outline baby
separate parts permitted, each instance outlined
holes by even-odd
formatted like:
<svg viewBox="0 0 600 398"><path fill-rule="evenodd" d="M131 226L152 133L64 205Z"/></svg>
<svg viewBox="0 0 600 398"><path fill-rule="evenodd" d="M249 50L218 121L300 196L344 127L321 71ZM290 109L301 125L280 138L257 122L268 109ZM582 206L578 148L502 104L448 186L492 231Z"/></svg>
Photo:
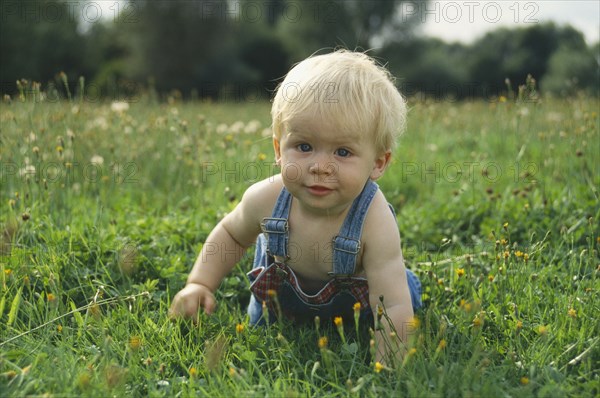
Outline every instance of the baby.
<svg viewBox="0 0 600 398"><path fill-rule="evenodd" d="M254 267L250 274L252 295L248 310L251 325L263 322L263 309L268 309L270 318L280 315L298 322L311 320L318 315L322 320L339 316L351 320L353 311L360 308L362 319L369 318L382 296L385 309L401 341L406 342L408 325L415 309L421 305L419 281L413 273L405 269L395 214L374 181L382 176L389 164L396 140L403 130L406 113L405 101L394 85L390 74L363 53L339 50L332 53L310 57L293 67L276 91L271 113L275 159L282 173L249 186L236 208L221 220L208 237L183 289L174 297L170 311L173 316L196 317L200 308L210 315L217 306L214 293L223 279L241 259L246 249L256 244ZM382 339L391 332L389 322L382 322L383 330L377 332L377 361L389 354Z"/></svg>

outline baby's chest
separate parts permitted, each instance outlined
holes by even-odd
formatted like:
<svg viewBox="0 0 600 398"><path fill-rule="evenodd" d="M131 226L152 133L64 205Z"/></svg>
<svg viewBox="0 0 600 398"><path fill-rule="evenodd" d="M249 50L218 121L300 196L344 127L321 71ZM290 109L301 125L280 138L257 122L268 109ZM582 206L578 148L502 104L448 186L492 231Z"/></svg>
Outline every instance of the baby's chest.
<svg viewBox="0 0 600 398"><path fill-rule="evenodd" d="M320 280L327 280L331 278L330 273L334 271L334 247L333 240L338 231L297 231L289 236L289 257L286 263L296 272L308 278ZM355 273L361 271L361 251L358 252L356 260L357 264L355 269Z"/></svg>

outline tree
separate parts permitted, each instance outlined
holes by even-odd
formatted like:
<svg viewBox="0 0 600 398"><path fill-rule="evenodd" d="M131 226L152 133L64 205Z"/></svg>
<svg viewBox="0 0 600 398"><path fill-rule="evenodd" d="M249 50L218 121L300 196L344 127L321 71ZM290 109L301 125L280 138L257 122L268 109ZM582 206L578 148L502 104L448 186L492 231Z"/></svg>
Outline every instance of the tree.
<svg viewBox="0 0 600 398"><path fill-rule="evenodd" d="M567 96L576 94L579 92L586 92L589 94L598 96L600 88L599 75L600 65L593 55L592 51L587 49L576 49L566 46L562 46L552 54L548 63L548 72L543 78L540 85L542 90L562 96Z"/></svg>
<svg viewBox="0 0 600 398"><path fill-rule="evenodd" d="M424 9L425 0L373 0L367 1L349 0L327 0L323 1L305 0L298 1L286 1L283 14L277 21L277 29L278 33L286 44L294 61L298 61L321 49L341 46L351 49L367 49L409 37L415 25L421 21L420 14ZM403 6L412 12L402 13Z"/></svg>
<svg viewBox="0 0 600 398"><path fill-rule="evenodd" d="M84 58L85 40L78 31L78 17L77 8L63 1L31 0L24 2L7 0L3 0L1 5L0 42L0 58L3 64L0 69L1 91L7 93L13 93L16 89L16 80L24 78L44 83L55 80L55 76L63 70L70 78L75 79L90 72Z"/></svg>

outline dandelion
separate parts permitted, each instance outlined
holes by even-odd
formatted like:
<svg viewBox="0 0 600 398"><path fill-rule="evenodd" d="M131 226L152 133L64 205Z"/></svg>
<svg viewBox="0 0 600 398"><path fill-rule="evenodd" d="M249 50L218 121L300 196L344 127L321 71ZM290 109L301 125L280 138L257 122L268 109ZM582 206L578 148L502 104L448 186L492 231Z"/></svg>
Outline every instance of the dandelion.
<svg viewBox="0 0 600 398"><path fill-rule="evenodd" d="M496 277L492 274L489 274L488 276L488 280L489 282L493 282L495 278Z"/></svg>
<svg viewBox="0 0 600 398"><path fill-rule="evenodd" d="M190 367L189 370L189 374L191 378L193 378L197 376L197 369L194 367Z"/></svg>
<svg viewBox="0 0 600 398"><path fill-rule="evenodd" d="M446 346L447 344L445 339L441 339L438 345L438 346L437 350L440 351L438 350L443 350Z"/></svg>
<svg viewBox="0 0 600 398"><path fill-rule="evenodd" d="M261 152L261 153L258 154L258 159L259 161L263 161L266 160L267 156L267 155Z"/></svg>
<svg viewBox="0 0 600 398"><path fill-rule="evenodd" d="M374 368L376 373L380 373L381 371L385 369L385 367L379 362L375 362Z"/></svg>
<svg viewBox="0 0 600 398"><path fill-rule="evenodd" d="M239 323L237 324L236 325L236 333L240 334L244 331L245 327L244 324Z"/></svg>
<svg viewBox="0 0 600 398"><path fill-rule="evenodd" d="M6 277L7 275L7 277L11 275L12 271L12 269L8 268L10 269L5 269L4 271Z"/></svg>
<svg viewBox="0 0 600 398"><path fill-rule="evenodd" d="M417 349L413 347L414 348L410 348L408 352L408 356L412 356L416 354L417 353Z"/></svg>
<svg viewBox="0 0 600 398"><path fill-rule="evenodd" d="M415 316L414 316L410 319L409 324L410 328L413 330L415 330L419 328L421 323L419 318Z"/></svg>
<svg viewBox="0 0 600 398"><path fill-rule="evenodd" d="M529 384L529 379L526 377L524 376L520 378L520 381L521 385L525 385L524 386Z"/></svg>
<svg viewBox="0 0 600 398"><path fill-rule="evenodd" d="M504 251L503 256L505 259L510 257L510 253L507 249L507 251Z"/></svg>
<svg viewBox="0 0 600 398"><path fill-rule="evenodd" d="M515 256L518 258L520 258L524 256L524 253L518 250L515 252Z"/></svg>
<svg viewBox="0 0 600 398"><path fill-rule="evenodd" d="M465 270L462 268L458 268L456 271L457 275L459 278L463 276L465 274Z"/></svg>
<svg viewBox="0 0 600 398"><path fill-rule="evenodd" d="M58 324L57 327L57 332L61 333L63 329L62 325Z"/></svg>
<svg viewBox="0 0 600 398"><path fill-rule="evenodd" d="M122 113L128 110L129 108L129 103L122 101L114 101L116 102L112 102L110 107L112 112L118 113Z"/></svg>
<svg viewBox="0 0 600 398"><path fill-rule="evenodd" d="M273 289L268 289L267 293L270 298L275 298L277 296L277 292Z"/></svg>
<svg viewBox="0 0 600 398"><path fill-rule="evenodd" d="M91 164L98 165L98 166L103 165L104 161L104 158L101 156L96 154L91 157L90 162Z"/></svg>
<svg viewBox="0 0 600 398"><path fill-rule="evenodd" d="M47 297L48 302L52 302L55 301L56 297L53 293L49 293L48 292Z"/></svg>
<svg viewBox="0 0 600 398"><path fill-rule="evenodd" d="M503 225L503 227L506 231L508 229L509 225L508 221L507 223L506 221Z"/></svg>
<svg viewBox="0 0 600 398"><path fill-rule="evenodd" d="M345 345L346 341L343 326L343 320L341 316L338 316L334 318L334 323L337 328L338 334L339 334L342 341Z"/></svg>
<svg viewBox="0 0 600 398"><path fill-rule="evenodd" d="M323 350L324 348L325 350L328 344L328 338L325 336L321 337L320 337L318 341L318 347Z"/></svg>
<svg viewBox="0 0 600 398"><path fill-rule="evenodd" d="M357 336L358 334L359 324L359 320L360 316L361 306L360 302L356 302L353 306L354 317L355 329Z"/></svg>
<svg viewBox="0 0 600 398"><path fill-rule="evenodd" d="M523 325L522 321L518 320L516 323L516 330L519 331L522 329Z"/></svg>
<svg viewBox="0 0 600 398"><path fill-rule="evenodd" d="M62 154L64 150L63 146L59 145L56 147L56 151L60 154L58 155L62 155Z"/></svg>
<svg viewBox="0 0 600 398"><path fill-rule="evenodd" d="M572 318L576 318L577 316L577 312L574 308L570 308L567 313L568 313L568 316Z"/></svg>
<svg viewBox="0 0 600 398"><path fill-rule="evenodd" d="M229 375L232 377L236 376L237 373L235 368L231 367L229 367Z"/></svg>
<svg viewBox="0 0 600 398"><path fill-rule="evenodd" d="M540 335L545 336L547 334L548 330L548 328L544 325L540 325L537 330Z"/></svg>
<svg viewBox="0 0 600 398"><path fill-rule="evenodd" d="M479 317L479 315L474 318L472 323L474 327L476 327L477 328L482 326L483 322L482 318Z"/></svg>
<svg viewBox="0 0 600 398"><path fill-rule="evenodd" d="M150 357L145 358L147 359L142 360L142 363L146 366L150 366L153 362L152 358Z"/></svg>
<svg viewBox="0 0 600 398"><path fill-rule="evenodd" d="M529 259L529 254L525 253L523 255L523 260L527 263Z"/></svg>
<svg viewBox="0 0 600 398"><path fill-rule="evenodd" d="M129 345L130 349L135 351L139 349L141 346L141 338L138 336L131 336L129 340Z"/></svg>
<svg viewBox="0 0 600 398"><path fill-rule="evenodd" d="M503 237L500 241L501 246L502 245L504 245L508 244L508 241L504 238Z"/></svg>

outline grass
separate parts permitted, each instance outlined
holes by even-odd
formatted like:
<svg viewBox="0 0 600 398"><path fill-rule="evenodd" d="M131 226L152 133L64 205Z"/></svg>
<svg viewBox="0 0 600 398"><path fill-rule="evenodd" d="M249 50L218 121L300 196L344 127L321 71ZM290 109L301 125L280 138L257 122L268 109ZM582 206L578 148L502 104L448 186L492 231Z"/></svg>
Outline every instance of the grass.
<svg viewBox="0 0 600 398"><path fill-rule="evenodd" d="M201 316L198 324L166 318L171 297L181 288L204 239L218 220L233 208L248 185L273 173L268 104L154 103L141 101L121 110L109 103L18 101L3 104L0 113L1 167L0 234L0 395L171 396L597 396L599 392L599 228L600 144L598 100L580 97L568 100L444 102L410 101L409 127L380 186L396 209L407 263L423 281L425 308L417 314L418 326L404 361L392 368L380 367L371 362L368 325L346 327L343 340L333 325L297 327L281 320L266 328L250 328L244 311L250 297L245 272L251 267L251 251L218 290L219 308L212 317Z"/></svg>

